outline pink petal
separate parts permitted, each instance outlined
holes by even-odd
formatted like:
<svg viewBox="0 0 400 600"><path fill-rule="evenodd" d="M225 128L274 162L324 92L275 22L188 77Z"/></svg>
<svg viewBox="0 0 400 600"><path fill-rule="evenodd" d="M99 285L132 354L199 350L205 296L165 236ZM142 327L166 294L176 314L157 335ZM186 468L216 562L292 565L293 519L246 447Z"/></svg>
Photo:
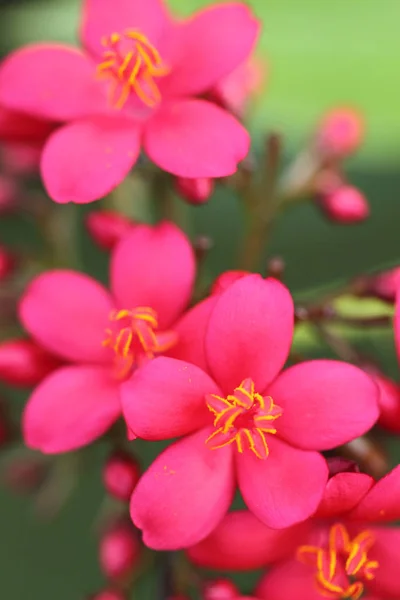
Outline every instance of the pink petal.
<svg viewBox="0 0 400 600"><path fill-rule="evenodd" d="M98 112L103 112L107 110L106 97L101 86L95 77L95 64L84 54L76 48L62 45L38 44L22 48L14 52L2 62L0 70L0 102L7 107L39 117L60 121L66 121L86 116Z"/></svg>
<svg viewBox="0 0 400 600"><path fill-rule="evenodd" d="M390 473L378 481L364 497L355 509L350 513L349 518L355 519L360 521L377 522L383 522L396 520L400 518L400 465L393 469Z"/></svg>
<svg viewBox="0 0 400 600"><path fill-rule="evenodd" d="M186 100L182 99L163 104L158 111L146 124L144 134L144 148L150 159L164 170L178 176L191 178L208 177L222 177L230 175L236 172L238 163L245 158L249 150L250 144L250 137L244 127L232 116L222 109L204 100Z"/></svg>
<svg viewBox="0 0 400 600"><path fill-rule="evenodd" d="M154 462L141 478L133 494L131 504L131 516L135 525L143 531L143 540L148 547L159 550L172 550L191 546L207 536L219 523L227 511L232 500L234 488L234 481L232 465L232 449L228 447L211 452L204 443L210 433L210 429L203 429L169 446Z"/></svg>
<svg viewBox="0 0 400 600"><path fill-rule="evenodd" d="M149 362L136 371L132 377L122 385L121 392L123 412L129 428L136 436L149 440L161 440L181 436L197 430L212 422L212 416L206 405L205 395L211 393L219 394L217 386L207 374L197 367L188 363L171 358L159 357Z"/></svg>
<svg viewBox="0 0 400 600"><path fill-rule="evenodd" d="M378 388L371 378L357 367L342 362L330 360L314 360L295 365L283 372L267 391L284 411L277 425L279 435L292 444L305 449L316 450L327 450L347 442L363 434L373 426L379 416L378 403Z"/></svg>
<svg viewBox="0 0 400 600"><path fill-rule="evenodd" d="M387 377L380 374L371 373L371 375L378 386L379 390L379 402L380 416L378 422L379 425L391 432L396 433L400 433L400 389L398 384Z"/></svg>
<svg viewBox="0 0 400 600"><path fill-rule="evenodd" d="M250 512L242 510L235 512L228 513L212 533L205 539L187 550L187 555L192 562L201 567L223 570L245 570L258 569L270 563L278 561L292 554L301 543L305 543L309 526L305 523L279 530L269 528L262 523Z"/></svg>
<svg viewBox="0 0 400 600"><path fill-rule="evenodd" d="M88 276L77 272L64 270L46 272L34 279L29 286L22 297L19 308L19 316L26 330L42 345L48 350L61 357L72 361L97 363L108 361L108 352L101 346L109 319L109 315L113 307L111 298L103 286Z"/></svg>
<svg viewBox="0 0 400 600"><path fill-rule="evenodd" d="M160 330L169 328L180 315L190 300L194 283L196 267L193 249L186 235L174 223L164 222L154 227L144 225L138 226L129 234L122 239L113 252L110 271L111 285L117 304L122 308L133 308L137 306L149 306L157 312Z"/></svg>
<svg viewBox="0 0 400 600"><path fill-rule="evenodd" d="M257 598L261 600L323 600L323 597L317 589L315 582L315 573L313 569L296 560L291 560L279 564L266 574L259 583L256 589Z"/></svg>
<svg viewBox="0 0 400 600"><path fill-rule="evenodd" d="M246 5L236 2L207 7L181 23L175 32L181 52L179 57L166 84L166 93L174 95L196 95L209 90L223 78L228 75L247 59L257 41L260 25Z"/></svg>
<svg viewBox="0 0 400 600"><path fill-rule="evenodd" d="M366 529L371 530L375 538L375 544L368 553L368 559L378 561L379 567L374 571L375 577L373 580L367 583L368 590L383 598L389 598L398 599L400 596L400 580L398 575L400 562L400 527L387 528L381 527L372 528L361 526L361 531Z"/></svg>
<svg viewBox="0 0 400 600"><path fill-rule="evenodd" d="M322 501L317 510L316 516L329 518L345 514L356 506L374 485L374 479L368 475L361 473L353 473L343 472L335 475L328 481Z"/></svg>
<svg viewBox="0 0 400 600"><path fill-rule="evenodd" d="M136 122L122 116L108 117L102 116L75 122L59 129L51 135L43 150L41 170L45 186L52 199L59 203L75 202L80 203L88 203L103 197L115 188L128 174L137 159L140 149L140 130Z"/></svg>
<svg viewBox="0 0 400 600"><path fill-rule="evenodd" d="M171 24L163 0L155 0L137 1L131 0L95 0L85 0L81 31L81 35L84 45L93 53L98 55L103 53L104 49L101 43L102 38L113 33L123 34L126 30L136 30L148 37L149 41L157 47L158 42Z"/></svg>
<svg viewBox="0 0 400 600"><path fill-rule="evenodd" d="M250 275L240 279L228 287L226 291L217 297L217 302L210 318L205 340L206 354L210 369L215 379L226 393L231 393L246 377L254 380L256 391L262 393L270 381L274 378L285 363L291 345L293 330L293 304L289 291L280 283L273 279L264 280L258 275Z"/></svg>
<svg viewBox="0 0 400 600"><path fill-rule="evenodd" d="M244 501L255 516L268 526L277 529L285 528L305 520L315 512L322 498L328 475L328 470L325 459L318 453L299 450L272 436L268 436L269 456L263 461L250 451L236 454L238 482Z"/></svg>
<svg viewBox="0 0 400 600"><path fill-rule="evenodd" d="M106 432L120 414L120 406L118 392L118 387L107 371L103 367L69 366L60 369L51 374L34 390L27 403L23 417L23 431L25 443L31 448L40 450L45 453L58 453L73 450L89 444Z"/></svg>
<svg viewBox="0 0 400 600"><path fill-rule="evenodd" d="M186 312L183 316L174 326L174 330L178 337L178 342L167 354L167 355L196 365L206 371L208 367L205 354L204 339L204 334L212 311L216 301L215 297L208 297Z"/></svg>

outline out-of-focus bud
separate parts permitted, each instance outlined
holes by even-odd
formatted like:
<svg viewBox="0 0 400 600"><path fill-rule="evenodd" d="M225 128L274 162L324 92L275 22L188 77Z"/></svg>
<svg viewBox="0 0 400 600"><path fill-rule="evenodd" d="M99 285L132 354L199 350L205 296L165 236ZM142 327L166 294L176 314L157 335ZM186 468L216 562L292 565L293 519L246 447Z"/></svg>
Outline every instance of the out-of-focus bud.
<svg viewBox="0 0 400 600"><path fill-rule="evenodd" d="M0 245L0 282L1 282L10 276L13 272L15 268L16 264L16 257L4 246Z"/></svg>
<svg viewBox="0 0 400 600"><path fill-rule="evenodd" d="M18 176L23 175L29 175L38 172L39 168L42 149L42 144L15 142L6 144L2 150L2 164L5 171L9 174Z"/></svg>
<svg viewBox="0 0 400 600"><path fill-rule="evenodd" d="M227 271L219 275L215 280L212 286L211 291L211 295L219 294L223 292L231 285L238 280L249 274L249 271L234 270L230 270L232 271Z"/></svg>
<svg viewBox="0 0 400 600"><path fill-rule="evenodd" d="M333 109L327 112L322 118L317 129L315 143L318 151L325 156L341 158L349 155L355 151L360 145L364 137L364 122L362 116L356 109L343 107Z"/></svg>
<svg viewBox="0 0 400 600"><path fill-rule="evenodd" d="M380 373L367 370L377 384L380 392L379 400L380 416L378 422L379 425L385 429L393 433L400 433L400 386L392 380Z"/></svg>
<svg viewBox="0 0 400 600"><path fill-rule="evenodd" d="M3 213L11 211L15 208L17 199L18 191L18 187L15 181L10 177L0 175L0 213Z"/></svg>
<svg viewBox="0 0 400 600"><path fill-rule="evenodd" d="M105 589L91 596L90 596L88 600L126 600L126 595L121 592L121 591L110 589Z"/></svg>
<svg viewBox="0 0 400 600"><path fill-rule="evenodd" d="M48 468L46 464L35 457L27 457L12 457L6 464L2 473L2 484L16 494L26 495L35 492L41 485L44 481L48 473Z"/></svg>
<svg viewBox="0 0 400 600"><path fill-rule="evenodd" d="M210 178L191 178L177 177L175 180L175 187L178 194L189 203L195 205L204 204L211 196L214 190L214 180Z"/></svg>
<svg viewBox="0 0 400 600"><path fill-rule="evenodd" d="M103 481L105 488L110 496L122 501L128 502L137 483L140 477L140 469L135 459L126 453L120 452L116 452L109 457L103 469Z"/></svg>
<svg viewBox="0 0 400 600"><path fill-rule="evenodd" d="M370 212L369 205L364 195L355 187L348 185L344 185L334 190L329 193L320 195L319 200L319 204L326 215L332 221L343 224L352 224L364 221L369 216Z"/></svg>
<svg viewBox="0 0 400 600"><path fill-rule="evenodd" d="M232 73L220 80L216 87L212 91L210 98L237 116L243 117L250 99L255 96L263 89L267 75L267 64L254 57L252 57L236 68Z"/></svg>
<svg viewBox="0 0 400 600"><path fill-rule="evenodd" d="M132 572L136 565L140 554L140 544L135 530L132 524L128 521L123 520L116 523L105 531L100 541L99 550L99 559L102 570L106 576L111 580L118 580L127 578Z"/></svg>
<svg viewBox="0 0 400 600"><path fill-rule="evenodd" d="M38 345L32 339L12 339L0 343L0 380L10 385L18 387L30 387L39 383L50 373L61 365L61 361Z"/></svg>
<svg viewBox="0 0 400 600"><path fill-rule="evenodd" d="M350 473L360 473L360 468L356 461L342 457L338 456L328 457L326 459L329 471L329 478L333 477L338 474L343 472Z"/></svg>
<svg viewBox="0 0 400 600"><path fill-rule="evenodd" d="M125 216L115 211L105 210L91 211L87 216L85 222L86 230L94 242L101 248L105 250L112 250L117 243L135 226L135 223Z"/></svg>
<svg viewBox="0 0 400 600"><path fill-rule="evenodd" d="M235 598L240 594L237 588L230 580L226 579L218 579L218 580L207 582L204 588L203 595L204 600L229 600Z"/></svg>
<svg viewBox="0 0 400 600"><path fill-rule="evenodd" d="M395 268L381 273L380 274L369 277L367 281L367 286L366 293L377 297L388 302L394 302L395 300L396 293L400 286L400 266Z"/></svg>
<svg viewBox="0 0 400 600"><path fill-rule="evenodd" d="M34 118L19 112L2 107L0 107L0 140L7 141L44 141L50 133L54 130L56 125L50 122Z"/></svg>

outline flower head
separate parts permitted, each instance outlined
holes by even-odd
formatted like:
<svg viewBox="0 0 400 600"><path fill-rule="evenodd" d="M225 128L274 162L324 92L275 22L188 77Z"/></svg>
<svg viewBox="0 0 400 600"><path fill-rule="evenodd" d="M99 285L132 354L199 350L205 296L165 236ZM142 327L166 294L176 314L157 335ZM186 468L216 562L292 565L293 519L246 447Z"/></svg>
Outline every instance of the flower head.
<svg viewBox="0 0 400 600"><path fill-rule="evenodd" d="M181 177L196 178L220 177L232 174L249 150L249 137L246 131L228 112L205 100L197 99L238 66L249 56L257 37L259 25L245 5L233 2L208 8L185 20L176 20L169 15L162 0L115 0L85 0L81 32L84 51L57 44L37 44L16 51L4 63L0 71L0 100L5 106L35 116L67 123L53 134L44 148L42 160L42 175L49 194L55 201L86 203L104 196L123 180L134 164L142 147L150 158L163 169Z"/></svg>

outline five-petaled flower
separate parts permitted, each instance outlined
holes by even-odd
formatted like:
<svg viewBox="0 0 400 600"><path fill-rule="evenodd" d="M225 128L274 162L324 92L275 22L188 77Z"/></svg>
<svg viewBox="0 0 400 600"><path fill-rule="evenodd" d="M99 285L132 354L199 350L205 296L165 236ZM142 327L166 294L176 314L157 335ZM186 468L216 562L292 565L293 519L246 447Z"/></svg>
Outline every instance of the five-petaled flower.
<svg viewBox="0 0 400 600"><path fill-rule="evenodd" d="M296 365L279 374L287 358L292 339L294 315L293 304L289 291L275 279L263 280L259 275L249 275L238 280L197 307L198 329L192 312L191 364L175 358L161 357L141 367L122 385L121 394L125 419L134 434L149 441L185 436L161 453L141 479L132 496L131 513L134 523L143 530L144 541L148 546L159 549L187 547L206 537L222 519L231 504L236 479L246 504L257 517L272 528L284 528L306 519L316 510L323 494L328 476L326 461L318 451L331 449L367 431L378 418L377 387L367 375L354 366L337 361L315 360Z"/></svg>
<svg viewBox="0 0 400 600"><path fill-rule="evenodd" d="M23 431L27 446L49 453L69 451L87 444L103 434L121 414L119 391L121 384L138 365L171 348L178 342L174 326L190 299L195 275L195 264L192 248L186 236L173 224L163 223L156 227L138 225L120 241L112 253L110 271L111 293L96 281L84 274L66 270L47 271L35 278L22 297L20 305L20 318L27 331L45 348L72 364L55 370L36 387L28 401L23 418Z"/></svg>
<svg viewBox="0 0 400 600"><path fill-rule="evenodd" d="M87 203L104 196L123 180L137 160L141 146L153 161L163 169L182 177L220 177L232 174L249 150L249 135L242 125L226 111L199 97L236 69L250 54L258 36L259 24L245 5L233 2L208 8L187 19L178 20L169 16L162 0L86 0L81 31L84 51L58 44L36 44L18 50L5 60L0 70L0 101L4 106L67 124L56 131L45 146L42 158L42 176L49 194L58 203L72 202Z"/></svg>

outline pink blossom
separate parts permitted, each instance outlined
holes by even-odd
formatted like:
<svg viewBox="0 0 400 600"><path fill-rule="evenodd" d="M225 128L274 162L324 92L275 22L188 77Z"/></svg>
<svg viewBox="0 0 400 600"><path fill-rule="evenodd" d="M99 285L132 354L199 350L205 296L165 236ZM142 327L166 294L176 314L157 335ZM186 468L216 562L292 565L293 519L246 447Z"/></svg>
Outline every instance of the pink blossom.
<svg viewBox="0 0 400 600"><path fill-rule="evenodd" d="M104 196L121 182L135 163L142 147L151 160L163 169L181 177L218 177L232 174L249 150L249 134L228 112L205 100L197 98L230 73L249 56L257 38L259 25L245 4L232 2L207 8L187 19L177 20L169 15L162 0L85 0L81 32L84 50L58 44L36 44L18 50L6 59L0 71L0 101L6 106L36 116L68 123L53 134L44 148L42 159L42 175L49 194L56 202L87 203Z"/></svg>
<svg viewBox="0 0 400 600"><path fill-rule="evenodd" d="M23 417L23 431L26 445L47 453L63 452L84 446L103 434L121 414L119 391L122 382L137 365L173 346L177 341L174 325L190 300L195 272L193 251L187 237L174 225L166 222L154 228L141 224L120 241L111 256L110 277L111 292L86 275L68 270L50 271L36 277L25 292L19 307L21 321L32 337L46 349L72 364L57 369L36 388L29 399Z"/></svg>
<svg viewBox="0 0 400 600"><path fill-rule="evenodd" d="M122 387L123 410L128 425L139 438L154 440L183 437L160 454L138 483L131 500L131 516L136 526L143 530L144 541L148 546L158 549L187 547L206 537L219 523L229 508L237 481L244 500L255 516L272 528L281 529L305 520L318 508L328 477L327 465L319 451L334 448L367 431L378 418L377 387L366 374L354 366L337 361L317 360L296 365L279 374L287 358L292 339L294 315L293 304L289 291L276 280L250 275L237 280L222 293L209 298L187 315L184 336L187 348L189 338L192 364L169 357L157 358L140 369ZM205 327L205 337L199 335Z"/></svg>
<svg viewBox="0 0 400 600"><path fill-rule="evenodd" d="M320 152L329 157L333 157L342 158L351 154L359 147L363 140L365 133L365 126L363 118L360 112L354 108L346 107L338 107L327 112L322 118L317 130L315 143Z"/></svg>

